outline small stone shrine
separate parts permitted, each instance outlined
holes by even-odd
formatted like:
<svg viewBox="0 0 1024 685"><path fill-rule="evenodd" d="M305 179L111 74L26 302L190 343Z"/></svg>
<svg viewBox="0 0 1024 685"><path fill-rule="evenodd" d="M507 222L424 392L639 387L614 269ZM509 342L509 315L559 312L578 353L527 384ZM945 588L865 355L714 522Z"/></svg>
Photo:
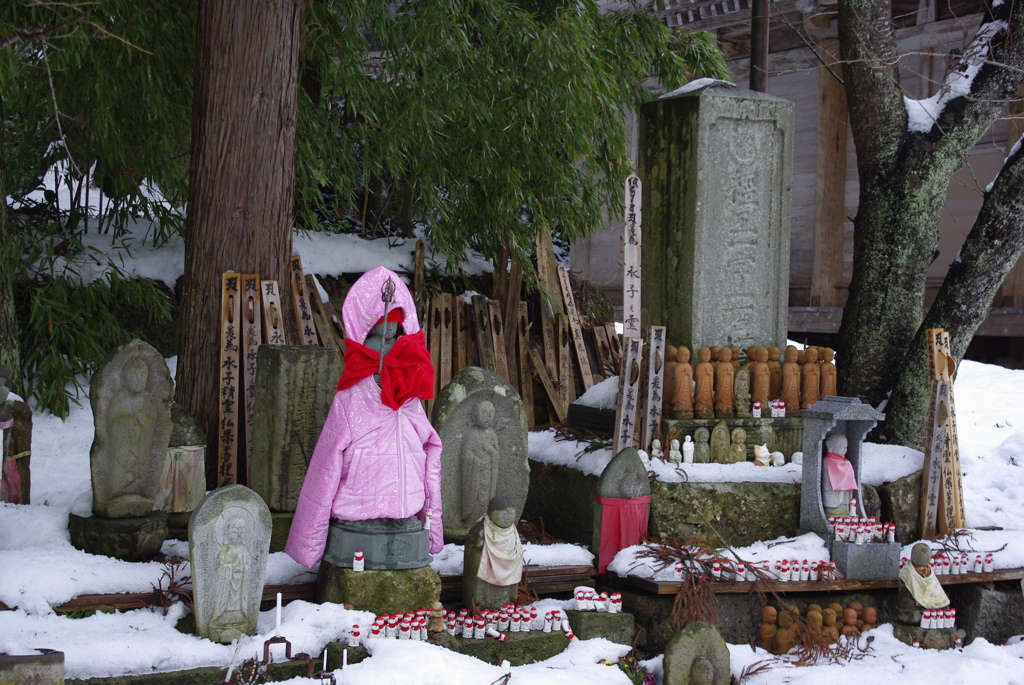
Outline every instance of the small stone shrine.
<svg viewBox="0 0 1024 685"><path fill-rule="evenodd" d="M466 541L463 570L462 595L463 606L494 609L515 601L523 572L523 549L516 526L516 507L512 500L505 496L495 496L489 501L486 513L471 527Z"/></svg>
<svg viewBox="0 0 1024 685"><path fill-rule="evenodd" d="M726 685L730 684L731 668L731 657L724 639L713 624L701 620L689 624L673 635L666 647L663 665L664 669L663 685Z"/></svg>
<svg viewBox="0 0 1024 685"><path fill-rule="evenodd" d="M601 475L594 504L594 531L591 549L598 551L597 565L599 573L604 573L608 565L620 550L639 543L642 536L647 534L651 491L647 471L637 450L633 448L626 448L619 452L607 465Z"/></svg>
<svg viewBox="0 0 1024 685"><path fill-rule="evenodd" d="M522 401L514 388L494 373L478 367L467 367L459 372L440 392L433 409L432 421L442 441L441 477L442 497L445 508L443 525L446 540L456 542L464 540L469 530L486 512L491 498L499 495L508 497L514 503L517 522L525 504L529 483L529 467L527 457L527 425Z"/></svg>
<svg viewBox="0 0 1024 685"><path fill-rule="evenodd" d="M160 486L155 504L156 509L170 513L187 513L193 511L205 495L206 491L205 463L206 445L205 435L198 422L177 403L173 403L171 411L172 421L172 429L165 463L160 482Z"/></svg>
<svg viewBox="0 0 1024 685"><path fill-rule="evenodd" d="M150 558L158 553L167 535L167 514L154 509L172 428L171 413L173 386L167 366L158 352L145 342L134 340L114 351L99 366L91 381L90 399L95 425L95 435L90 454L93 495L93 516L85 517L69 514L69 528L72 544L83 551L134 561Z"/></svg>
<svg viewBox="0 0 1024 685"><path fill-rule="evenodd" d="M714 86L678 94L669 94L641 105L639 116L638 174L643 182L642 292L650 320L665 324L669 339L695 349L724 340L744 348L752 344L781 344L787 337L794 104L780 98L739 88ZM723 227L728 227L728 239L723 239Z"/></svg>
<svg viewBox="0 0 1024 685"><path fill-rule="evenodd" d="M856 398L830 396L816 402L812 407L801 412L803 423L803 455L800 519L800 529L817 533L825 539L837 568L847 579L886 578L894 577L898 570L900 544L893 542L851 542L837 539L825 510L825 494L823 486L829 475L828 456L830 447L841 450L845 437L845 454L839 455L849 463L856 489L852 490L855 509L848 512L850 516L864 516L863 499L860 489L861 479L861 450L866 435L884 416Z"/></svg>
<svg viewBox="0 0 1024 685"><path fill-rule="evenodd" d="M217 642L228 643L244 635L255 635L256 631L269 551L271 524L270 512L264 501L253 491L243 485L231 485L214 491L205 497L192 515L189 526L189 544L193 591L193 607L197 634Z"/></svg>

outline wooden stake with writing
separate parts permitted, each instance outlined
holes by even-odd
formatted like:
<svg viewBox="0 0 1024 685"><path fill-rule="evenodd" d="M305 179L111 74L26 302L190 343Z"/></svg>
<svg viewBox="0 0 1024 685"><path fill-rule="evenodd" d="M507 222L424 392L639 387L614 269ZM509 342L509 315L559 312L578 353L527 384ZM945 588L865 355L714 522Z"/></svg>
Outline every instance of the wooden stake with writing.
<svg viewBox="0 0 1024 685"><path fill-rule="evenodd" d="M625 214L623 260L624 275L623 292L623 337L641 338L640 324L641 320L641 217L642 186L639 178L635 175L630 175L625 181Z"/></svg>
<svg viewBox="0 0 1024 685"><path fill-rule="evenodd" d="M594 383L592 372L582 332L582 324L572 291L568 270L560 264L558 270L559 279L568 312L568 320L573 344L581 375L584 391L589 390Z"/></svg>
<svg viewBox="0 0 1024 685"><path fill-rule="evenodd" d="M243 287L241 302L242 348L244 352L244 367L243 384L245 419L244 446L244 468L237 470L240 475L243 471L245 476L243 484L250 483L249 475L252 447L252 433L256 364L257 356L262 334L260 295L261 291L259 274L242 274L241 278Z"/></svg>
<svg viewBox="0 0 1024 685"><path fill-rule="evenodd" d="M617 454L623 449L634 446L638 436L637 417L640 397L639 392L642 356L642 342L641 338L627 337L624 340L626 351L623 364L623 371L620 377L619 404L616 419L613 453Z"/></svg>
<svg viewBox="0 0 1024 685"><path fill-rule="evenodd" d="M267 344L282 345L286 343L284 324L282 319L279 288L277 280L264 280L261 284L262 294L261 303L263 311L262 321L263 325L263 342Z"/></svg>
<svg viewBox="0 0 1024 685"><path fill-rule="evenodd" d="M922 537L946 534L964 525L964 513L962 497L961 476L956 432L952 390L952 376L954 365L949 343L948 333L942 329L928 329L926 333L928 350L927 356L931 393L931 400L929 408L929 430L926 439L922 486L921 511Z"/></svg>
<svg viewBox="0 0 1024 685"><path fill-rule="evenodd" d="M518 308L518 329L517 341L519 362L520 395L523 402L528 427L533 427L535 423L533 400L533 383L530 371L530 323L528 317L528 304L520 300Z"/></svg>
<svg viewBox="0 0 1024 685"><path fill-rule="evenodd" d="M492 299L487 301L488 313L495 364L495 373L508 382L514 384L514 380L511 376L508 366L508 356L505 349L505 336L500 303L496 300Z"/></svg>
<svg viewBox="0 0 1024 685"><path fill-rule="evenodd" d="M641 448L648 450L653 439L661 437L660 432L663 401L665 346L666 327L661 326L649 326L648 331L647 358L647 389L645 397L642 430Z"/></svg>
<svg viewBox="0 0 1024 685"><path fill-rule="evenodd" d="M299 255L293 255L290 261L292 276L292 293L296 314L296 321L301 344L308 345L318 345L319 341L309 308L306 287L301 259Z"/></svg>
<svg viewBox="0 0 1024 685"><path fill-rule="evenodd" d="M239 282L240 273L224 273L222 277L222 308L220 346L220 388L218 422L218 487L237 483L238 440L239 360L240 347L239 340L239 329L241 306Z"/></svg>

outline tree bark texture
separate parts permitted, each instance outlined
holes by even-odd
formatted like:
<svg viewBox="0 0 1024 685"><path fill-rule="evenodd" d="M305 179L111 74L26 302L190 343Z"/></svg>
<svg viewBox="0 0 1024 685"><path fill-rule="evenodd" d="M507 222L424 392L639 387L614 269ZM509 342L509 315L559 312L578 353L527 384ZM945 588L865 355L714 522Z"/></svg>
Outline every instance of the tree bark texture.
<svg viewBox="0 0 1024 685"><path fill-rule="evenodd" d="M12 232L8 222L6 202L3 198L6 193L6 166L5 147L3 126L0 124L0 192L0 231L0 364L6 367L11 373L14 392L23 395L19 340L15 308L13 274L14 265L20 261L20 256L14 254L11 236ZM0 94L0 122L4 121L4 106L2 94Z"/></svg>
<svg viewBox="0 0 1024 685"><path fill-rule="evenodd" d="M888 398L887 410L896 421L887 421L885 433L889 440L917 446L927 411L927 398L922 412L919 399L928 384L923 353L907 354L917 337L923 343L922 317L927 269L937 255L938 225L951 176L965 162L968 153L996 117L1021 80L1022 50L1011 37L1014 30L1024 26L1021 8L999 7L984 23L950 78L967 79L973 61L977 69L967 96L950 97L929 131L909 131L907 108L900 85L890 3L885 0L839 0L839 29L850 120L857 153L861 192L855 228L853 277L840 331L839 388L842 394L856 396L875 406ZM978 324L969 327L968 321L984 319L992 298L978 300L978 273L949 281L951 307L967 305L970 316L946 317L952 338L970 340ZM972 258L990 265L995 245L980 238ZM889 396L900 377L906 378L906 393ZM992 203L1007 201L1002 195Z"/></svg>
<svg viewBox="0 0 1024 685"><path fill-rule="evenodd" d="M221 274L226 271L260 274L263 279L278 279L282 290L282 302L290 302L289 261L292 247L295 139L302 3L298 0L200 0L198 18L189 194L176 399L197 419L207 434L207 481L213 484L217 459Z"/></svg>

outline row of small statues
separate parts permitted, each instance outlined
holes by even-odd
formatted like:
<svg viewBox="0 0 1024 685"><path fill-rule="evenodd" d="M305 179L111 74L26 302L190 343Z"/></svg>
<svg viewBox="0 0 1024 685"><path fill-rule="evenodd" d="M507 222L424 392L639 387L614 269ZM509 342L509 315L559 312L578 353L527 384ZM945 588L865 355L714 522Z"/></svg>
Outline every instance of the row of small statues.
<svg viewBox="0 0 1024 685"><path fill-rule="evenodd" d="M779 362L778 347L748 347L742 362L738 346L702 347L697 350L697 364L691 365L691 353L687 347L667 345L665 371L665 414L674 419L749 418L753 416L753 407L759 406L763 416L768 416L769 401L783 400L787 417L799 416L801 409L807 409L823 397L837 394L834 352L831 348L808 347L803 351L789 345L785 350L783 363Z"/></svg>
<svg viewBox="0 0 1024 685"><path fill-rule="evenodd" d="M652 440L649 456L653 458L659 458L672 464L707 463L729 464L747 461L746 430L740 427L734 428L730 431L725 421L720 421L711 432L705 426L695 429L693 439L687 434L681 444L678 439L672 438L669 442L669 449L666 456L662 442L658 439ZM754 447L755 464L767 466L776 458L782 457L781 453L770 453L765 445Z"/></svg>

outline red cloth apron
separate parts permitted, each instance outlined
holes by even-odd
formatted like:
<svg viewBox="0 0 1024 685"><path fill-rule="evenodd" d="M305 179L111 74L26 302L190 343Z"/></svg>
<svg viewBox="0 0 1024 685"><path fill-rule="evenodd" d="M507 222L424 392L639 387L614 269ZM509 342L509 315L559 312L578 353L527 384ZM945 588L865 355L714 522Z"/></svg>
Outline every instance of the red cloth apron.
<svg viewBox="0 0 1024 685"><path fill-rule="evenodd" d="M650 496L634 498L605 498L595 495L595 501L602 506L601 525L601 535L598 554L598 573L604 573L618 551L640 543L641 536L647 534Z"/></svg>

